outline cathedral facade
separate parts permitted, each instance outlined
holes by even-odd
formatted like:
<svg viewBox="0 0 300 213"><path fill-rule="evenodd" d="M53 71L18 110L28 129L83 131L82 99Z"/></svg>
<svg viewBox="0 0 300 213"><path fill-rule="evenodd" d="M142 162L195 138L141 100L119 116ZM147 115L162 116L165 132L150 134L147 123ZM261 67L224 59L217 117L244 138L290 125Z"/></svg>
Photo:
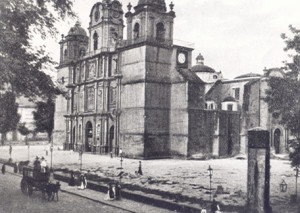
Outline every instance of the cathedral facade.
<svg viewBox="0 0 300 213"><path fill-rule="evenodd" d="M212 70L201 71L201 76L192 67L192 47L173 44L173 26L175 17L174 6L171 2L168 11L164 0L140 0L135 7L128 5L128 11L124 14L121 3L116 0L104 0L95 4L91 9L88 33L77 23L69 31L67 36L63 36L60 42L60 63L58 69L58 79L66 95L57 97L54 130L54 143L63 143L66 149L103 154L110 154L118 155L122 149L122 155L134 158L161 158L174 156L203 158L208 155L225 156L237 155L246 145L241 144L242 134L241 111L235 110L235 100L229 99L221 100L226 104L230 103L231 108L217 109L218 102L214 94L217 80L221 77L221 73L215 73L211 76ZM124 15L127 28L127 40L123 39ZM211 94L206 101L206 92Z"/></svg>

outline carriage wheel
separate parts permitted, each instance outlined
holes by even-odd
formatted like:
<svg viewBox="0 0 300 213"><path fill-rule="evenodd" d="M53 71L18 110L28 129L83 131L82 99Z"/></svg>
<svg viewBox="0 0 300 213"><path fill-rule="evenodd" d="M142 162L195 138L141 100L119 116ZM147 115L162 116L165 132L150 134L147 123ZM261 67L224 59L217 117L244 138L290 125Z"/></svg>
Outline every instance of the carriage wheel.
<svg viewBox="0 0 300 213"><path fill-rule="evenodd" d="M21 185L21 190L23 194L27 194L28 190L27 182L23 179L22 178Z"/></svg>
<svg viewBox="0 0 300 213"><path fill-rule="evenodd" d="M30 197L33 193L33 189L32 185L28 184L28 194Z"/></svg>

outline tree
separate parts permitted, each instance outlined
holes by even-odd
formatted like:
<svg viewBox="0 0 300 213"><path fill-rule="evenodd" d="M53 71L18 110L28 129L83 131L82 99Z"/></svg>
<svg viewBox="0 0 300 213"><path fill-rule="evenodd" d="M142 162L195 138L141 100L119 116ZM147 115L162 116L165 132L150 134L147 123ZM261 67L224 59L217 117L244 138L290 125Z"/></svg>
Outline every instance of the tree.
<svg viewBox="0 0 300 213"><path fill-rule="evenodd" d="M26 146L28 144L27 139L28 133L29 135L31 131L26 127L26 123L23 123L19 125L18 130L20 133L22 135L26 137Z"/></svg>
<svg viewBox="0 0 300 213"><path fill-rule="evenodd" d="M46 97L54 94L58 94L59 90L55 87L50 77L41 70L49 66L53 66L55 63L45 51L45 45L35 50L33 43L34 36L40 35L43 39L49 36L55 37L58 32L54 24L63 19L67 16L71 17L75 17L72 7L72 0L0 0L0 58L0 90L7 90L12 91L18 96L22 95L34 99L37 97Z"/></svg>
<svg viewBox="0 0 300 213"><path fill-rule="evenodd" d="M35 123L36 128L35 131L38 132L46 132L48 136L49 142L50 144L54 125L54 119L55 105L54 101L50 98L48 98L47 102L37 102L36 109L36 110L38 110L33 112Z"/></svg>
<svg viewBox="0 0 300 213"><path fill-rule="evenodd" d="M1 142L3 146L4 145L4 141L5 139L6 133L17 129L17 125L20 119L20 115L18 113L18 105L16 102L16 98L13 92L7 92L3 94L0 94L0 132L2 136Z"/></svg>
<svg viewBox="0 0 300 213"><path fill-rule="evenodd" d="M275 118L280 118L280 122L284 125L290 130L292 135L296 138L291 144L290 155L291 165L294 167L300 167L300 83L299 79L300 75L300 30L298 30L292 26L289 26L291 32L293 36L289 37L285 34L280 35L284 40L286 44L285 50L293 53L289 56L292 58L292 62L285 62L288 69L284 78L271 77L268 81L269 88L267 91L267 96L266 100L269 106L269 110Z"/></svg>

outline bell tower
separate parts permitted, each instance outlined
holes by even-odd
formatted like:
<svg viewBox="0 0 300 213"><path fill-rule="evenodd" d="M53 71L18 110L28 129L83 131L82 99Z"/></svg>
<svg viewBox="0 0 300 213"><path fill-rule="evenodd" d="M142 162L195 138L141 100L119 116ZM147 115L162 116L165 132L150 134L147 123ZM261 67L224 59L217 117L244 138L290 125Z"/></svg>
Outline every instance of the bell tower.
<svg viewBox="0 0 300 213"><path fill-rule="evenodd" d="M167 12L166 5L164 0L139 0L138 4L131 13L132 5L128 5L128 12L124 15L127 19L127 40L124 40L119 47L120 66L122 77L121 92L122 90L121 101L122 105L121 109L120 136L120 143L124 152L131 156L139 158L164 157L170 156L170 131L169 126L171 102L170 98L171 90L171 69L173 64L172 59L174 55L173 46L173 23L175 16L172 2L170 5L170 11Z"/></svg>
<svg viewBox="0 0 300 213"><path fill-rule="evenodd" d="M148 41L157 41L162 43L171 45L173 42L173 21L175 17L175 13L173 10L174 5L171 2L169 13L166 9L166 5L164 0L139 0L138 5L134 7L134 11L132 14L131 9L132 7L130 3L127 7L129 11L124 15L127 19L127 40Z"/></svg>
<svg viewBox="0 0 300 213"><path fill-rule="evenodd" d="M103 52L110 52L115 51L116 45L119 41L123 39L123 30L124 26L123 21L123 15L122 4L117 0L104 0L95 4L92 9L90 14L89 33L89 51L98 53Z"/></svg>

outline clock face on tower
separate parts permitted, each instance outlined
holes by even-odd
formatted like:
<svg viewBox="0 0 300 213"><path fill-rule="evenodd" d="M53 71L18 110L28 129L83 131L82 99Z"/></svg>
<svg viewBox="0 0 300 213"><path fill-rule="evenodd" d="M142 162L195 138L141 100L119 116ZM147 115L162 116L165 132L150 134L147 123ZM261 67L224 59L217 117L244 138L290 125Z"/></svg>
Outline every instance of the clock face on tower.
<svg viewBox="0 0 300 213"><path fill-rule="evenodd" d="M187 52L185 51L178 50L177 55L177 66L183 68L187 68L188 63L187 62Z"/></svg>
<svg viewBox="0 0 300 213"><path fill-rule="evenodd" d="M178 56L178 61L180 64L184 64L186 61L186 57L184 53L179 53Z"/></svg>

